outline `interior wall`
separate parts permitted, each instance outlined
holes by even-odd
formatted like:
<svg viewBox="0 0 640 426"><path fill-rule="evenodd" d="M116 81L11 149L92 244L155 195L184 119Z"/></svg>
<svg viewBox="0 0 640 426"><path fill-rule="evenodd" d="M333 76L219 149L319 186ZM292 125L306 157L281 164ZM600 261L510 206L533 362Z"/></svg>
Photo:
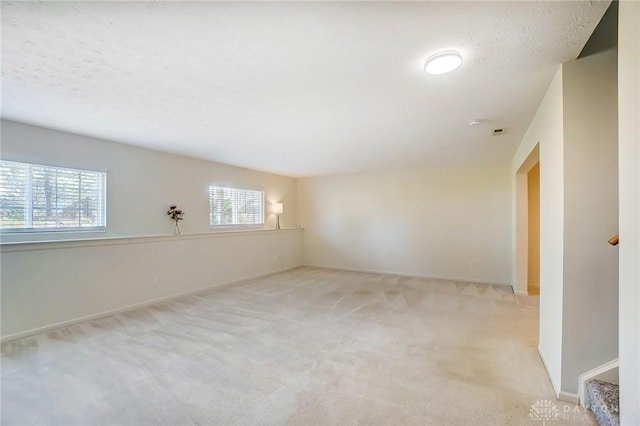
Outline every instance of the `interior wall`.
<svg viewBox="0 0 640 426"><path fill-rule="evenodd" d="M281 230L174 236L3 245L1 249L2 290L1 299L1 334L3 340L28 334L62 324L88 318L183 293L195 291L230 282L279 271L301 265L303 230Z"/></svg>
<svg viewBox="0 0 640 426"><path fill-rule="evenodd" d="M618 136L617 97L617 50L612 50L565 63L563 67L564 135L564 254L562 378L562 391L574 394L578 393L578 375L618 357L618 250L608 244L608 239L618 233Z"/></svg>
<svg viewBox="0 0 640 426"><path fill-rule="evenodd" d="M619 145L619 161L620 209L619 226L620 230L619 259L619 347L620 397L621 425L640 425L640 119L640 2L621 1L619 5L618 69Z"/></svg>
<svg viewBox="0 0 640 426"><path fill-rule="evenodd" d="M209 228L208 185L216 183L264 190L267 202L283 202L282 228L294 228L297 223L296 179L204 161L4 120L1 123L3 159L75 168L107 171L107 232L66 232L3 234L0 260L1 280L1 331L3 338L18 335L165 297L297 266L302 263L302 230L231 232L212 232ZM181 224L182 235L173 237L173 223L165 214L171 203L177 204L187 212ZM268 215L264 229L274 229L275 215Z"/></svg>
<svg viewBox="0 0 640 426"><path fill-rule="evenodd" d="M540 276L539 268L540 262L540 248L539 239L540 235L539 212L539 199L540 195L539 184L539 162L527 173L527 182L528 186L527 194L528 198L527 202L528 212L528 256L527 281L529 294L539 294Z"/></svg>
<svg viewBox="0 0 640 426"><path fill-rule="evenodd" d="M305 229L305 264L316 266L464 280L506 284L510 284L509 255L510 238L509 219L509 169L505 164L478 168L421 169L298 179L299 214L300 222Z"/></svg>
<svg viewBox="0 0 640 426"><path fill-rule="evenodd" d="M166 153L10 121L1 120L2 149L1 158L7 160L36 163L65 167L103 171L107 171L107 232L55 233L2 234L2 241L47 240L133 236L166 235L173 232L173 222L165 215L169 205L176 204L186 212L181 228L183 234L210 233L208 189L214 183L264 190L266 202L283 202L285 211L281 218L281 227L294 228L297 224L296 180L292 178L235 167L193 158ZM275 215L267 214L264 229L275 228Z"/></svg>
<svg viewBox="0 0 640 426"><path fill-rule="evenodd" d="M518 172L534 150L539 146L540 180L540 309L539 351L548 373L556 394L560 393L562 349L563 273L563 230L564 226L563 195L563 176L564 172L563 155L563 86L562 67L560 67L548 89L535 115L512 160L511 167L512 189L512 219L513 227L512 266L515 276L523 275L522 280L526 280L527 274L521 274L521 270L526 270L527 260L527 235L526 208L522 209L522 202L526 203L526 174Z"/></svg>

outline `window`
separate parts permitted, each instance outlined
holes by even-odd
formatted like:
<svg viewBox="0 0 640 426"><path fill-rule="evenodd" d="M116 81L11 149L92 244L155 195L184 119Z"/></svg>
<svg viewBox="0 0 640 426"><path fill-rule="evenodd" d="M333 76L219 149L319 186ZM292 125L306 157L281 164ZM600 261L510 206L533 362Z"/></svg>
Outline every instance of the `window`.
<svg viewBox="0 0 640 426"><path fill-rule="evenodd" d="M211 186L209 191L210 197L210 227L241 226L264 225L264 191L252 190L229 187L215 186Z"/></svg>
<svg viewBox="0 0 640 426"><path fill-rule="evenodd" d="M101 172L70 169L0 160L0 228L1 232L25 231L103 230L106 226L106 173Z"/></svg>

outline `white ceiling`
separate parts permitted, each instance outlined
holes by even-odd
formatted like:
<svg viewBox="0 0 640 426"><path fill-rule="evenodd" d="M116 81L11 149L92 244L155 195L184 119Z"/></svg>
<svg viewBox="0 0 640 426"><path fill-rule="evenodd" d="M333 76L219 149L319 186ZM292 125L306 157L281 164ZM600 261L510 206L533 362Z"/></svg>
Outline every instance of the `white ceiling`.
<svg viewBox="0 0 640 426"><path fill-rule="evenodd" d="M609 4L609 0L588 2L290 2L227 3L181 2L2 2L2 116L9 119L290 176L305 176L398 168L506 162L511 158L559 64L576 58ZM449 75L429 76L423 70L425 59L441 49L457 49L465 57L463 66ZM494 127L507 127L506 135L490 136ZM469 127L469 119L486 119L485 125Z"/></svg>

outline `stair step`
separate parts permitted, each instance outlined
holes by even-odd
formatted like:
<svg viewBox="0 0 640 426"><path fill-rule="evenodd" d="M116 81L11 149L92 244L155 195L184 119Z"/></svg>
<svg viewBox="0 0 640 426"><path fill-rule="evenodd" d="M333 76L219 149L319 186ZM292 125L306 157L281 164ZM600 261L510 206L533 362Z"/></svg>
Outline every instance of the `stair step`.
<svg viewBox="0 0 640 426"><path fill-rule="evenodd" d="M587 388L589 407L595 416L601 426L617 426L620 424L619 409L619 385L597 380L588 381Z"/></svg>

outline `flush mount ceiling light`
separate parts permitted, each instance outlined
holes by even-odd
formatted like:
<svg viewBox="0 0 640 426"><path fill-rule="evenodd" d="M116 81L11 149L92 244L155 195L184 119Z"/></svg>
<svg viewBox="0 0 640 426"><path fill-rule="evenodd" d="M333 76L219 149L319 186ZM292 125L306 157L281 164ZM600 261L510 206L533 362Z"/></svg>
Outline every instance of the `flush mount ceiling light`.
<svg viewBox="0 0 640 426"><path fill-rule="evenodd" d="M445 52L440 52L430 57L426 62L424 69L428 74L437 75L448 73L460 67L463 61L462 57L457 51L443 51Z"/></svg>

